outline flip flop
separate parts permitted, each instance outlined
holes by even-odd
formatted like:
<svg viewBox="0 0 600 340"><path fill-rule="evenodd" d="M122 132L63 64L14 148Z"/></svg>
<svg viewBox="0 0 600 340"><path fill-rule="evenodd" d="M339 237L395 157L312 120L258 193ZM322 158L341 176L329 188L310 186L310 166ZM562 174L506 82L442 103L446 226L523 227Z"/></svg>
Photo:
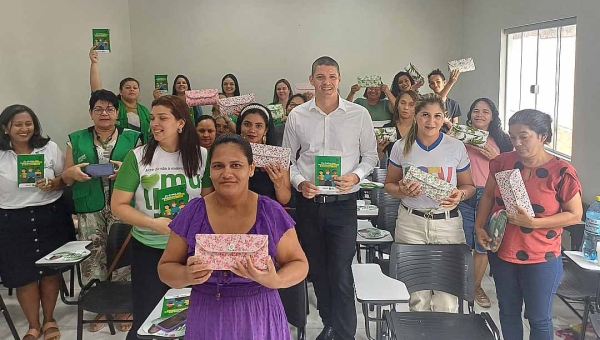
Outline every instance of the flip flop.
<svg viewBox="0 0 600 340"><path fill-rule="evenodd" d="M131 322L129 323L119 323L118 327L120 331L124 332L128 332L132 327L132 323ZM116 315L115 318L117 320L132 320L132 314L119 314L121 315Z"/></svg>
<svg viewBox="0 0 600 340"><path fill-rule="evenodd" d="M30 337L32 337L37 340L38 339L39 339L41 335L40 330L34 329L29 329L23 338L24 339L25 339L29 336Z"/></svg>
<svg viewBox="0 0 600 340"><path fill-rule="evenodd" d="M42 329L44 340L60 340L61 336L57 323L54 321L50 321L46 323L45 323ZM51 330L54 329L56 330Z"/></svg>
<svg viewBox="0 0 600 340"><path fill-rule="evenodd" d="M88 331L94 333L99 331L105 327L106 325L106 323L90 323L88 327ZM93 319L96 320L106 320L105 316L103 314L99 314Z"/></svg>

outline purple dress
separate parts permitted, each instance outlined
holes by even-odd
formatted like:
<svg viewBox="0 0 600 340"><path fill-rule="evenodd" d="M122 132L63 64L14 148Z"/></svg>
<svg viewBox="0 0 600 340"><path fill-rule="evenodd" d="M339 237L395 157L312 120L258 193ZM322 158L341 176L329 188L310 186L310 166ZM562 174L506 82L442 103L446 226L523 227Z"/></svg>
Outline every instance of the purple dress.
<svg viewBox="0 0 600 340"><path fill-rule="evenodd" d="M214 271L209 279L203 284L193 286L186 326L186 340L214 339L259 340L275 340L290 339L286 316L277 290L267 288L258 283L238 276L229 271ZM256 222L247 234L267 234L269 254L275 261L277 243L286 231L294 227L294 221L278 203L265 196L258 196ZM173 232L186 239L188 246L188 257L195 254L195 234L215 234L209 222L203 197L192 199L170 225Z"/></svg>

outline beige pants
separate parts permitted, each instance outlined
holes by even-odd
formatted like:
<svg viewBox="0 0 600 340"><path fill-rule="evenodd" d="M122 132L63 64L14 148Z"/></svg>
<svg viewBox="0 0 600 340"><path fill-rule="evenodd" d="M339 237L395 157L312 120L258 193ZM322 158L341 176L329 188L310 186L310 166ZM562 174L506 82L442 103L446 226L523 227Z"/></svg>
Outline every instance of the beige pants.
<svg viewBox="0 0 600 340"><path fill-rule="evenodd" d="M424 218L411 213L400 204L395 233L395 241L399 243L414 244L465 244L465 238L462 226L462 217L434 220ZM447 312L457 313L458 309L458 299L453 295L444 292L436 291L419 291L411 294L409 306L411 311L424 311ZM441 209L433 213L441 213L445 211Z"/></svg>

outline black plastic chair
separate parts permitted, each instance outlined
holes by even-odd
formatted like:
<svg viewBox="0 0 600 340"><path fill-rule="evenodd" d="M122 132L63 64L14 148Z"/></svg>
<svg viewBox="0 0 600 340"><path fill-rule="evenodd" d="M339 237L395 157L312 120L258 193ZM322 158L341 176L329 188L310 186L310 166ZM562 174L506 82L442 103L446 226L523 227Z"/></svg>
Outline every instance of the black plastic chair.
<svg viewBox="0 0 600 340"><path fill-rule="evenodd" d="M410 293L425 290L434 290L449 293L458 297L459 305L459 313L422 312L408 312L386 311L386 320L393 339L415 340L420 339L500 339L499 330L488 313L474 314L474 273L471 249L466 245L412 245L396 243L392 245L390 259L390 272L391 276L403 282ZM468 301L468 313L464 313L464 301Z"/></svg>
<svg viewBox="0 0 600 340"><path fill-rule="evenodd" d="M108 323L110 331L112 335L116 334L113 323L129 323L133 320L114 320L112 315L119 314L129 314L133 313L132 295L132 287L130 281L117 282L105 281L94 279L84 286L79 294L78 305L77 340L82 340L83 336L83 326L87 323ZM112 263L131 230L131 226L126 224L116 223L111 226L108 236L106 254L107 252L107 269ZM130 241L115 267L117 269L131 265L131 243ZM83 311L106 315L106 320L83 320Z"/></svg>
<svg viewBox="0 0 600 340"><path fill-rule="evenodd" d="M301 282L291 287L278 290L289 323L297 328L297 340L306 340L306 330L308 305L307 296L308 288L306 279Z"/></svg>
<svg viewBox="0 0 600 340"><path fill-rule="evenodd" d="M1 296L0 297L0 311L3 315L15 340L19 340L20 338L14 324L5 304Z"/></svg>

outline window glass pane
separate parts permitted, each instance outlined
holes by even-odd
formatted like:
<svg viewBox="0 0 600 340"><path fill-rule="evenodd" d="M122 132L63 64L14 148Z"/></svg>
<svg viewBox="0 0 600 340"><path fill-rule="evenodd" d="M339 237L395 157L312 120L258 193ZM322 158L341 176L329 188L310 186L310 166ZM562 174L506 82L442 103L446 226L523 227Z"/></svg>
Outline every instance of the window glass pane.
<svg viewBox="0 0 600 340"><path fill-rule="evenodd" d="M506 114L504 119L505 127L508 127L508 121L513 114L519 110L520 99L521 53L522 33L515 33L513 34L509 34L507 40L507 57L506 64L507 62L506 79L506 99L505 108Z"/></svg>
<svg viewBox="0 0 600 340"><path fill-rule="evenodd" d="M550 28L539 31L538 60L538 68L537 83L539 87L539 91L537 98L536 109L548 114L554 118L555 112L556 88L557 64L558 32L558 28ZM555 149L554 138L550 145Z"/></svg>
<svg viewBox="0 0 600 340"><path fill-rule="evenodd" d="M538 31L531 31L523 32L522 58L521 79L521 96L520 109L535 108L535 94L531 94L531 86L536 84L538 39Z"/></svg>
<svg viewBox="0 0 600 340"><path fill-rule="evenodd" d="M576 25L561 27L561 37L559 93L557 127L557 140L556 151L570 156L572 151L573 105L574 107L574 81L576 46Z"/></svg>

